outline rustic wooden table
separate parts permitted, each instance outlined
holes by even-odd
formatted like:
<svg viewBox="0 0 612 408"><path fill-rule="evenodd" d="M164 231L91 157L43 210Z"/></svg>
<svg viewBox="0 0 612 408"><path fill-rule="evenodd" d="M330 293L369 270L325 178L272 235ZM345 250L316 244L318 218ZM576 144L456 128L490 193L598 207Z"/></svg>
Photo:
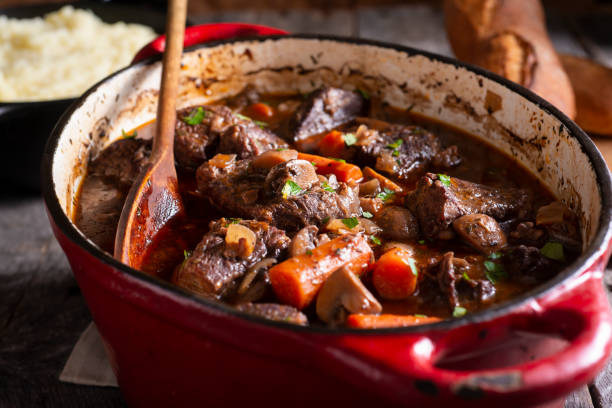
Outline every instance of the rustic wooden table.
<svg viewBox="0 0 612 408"><path fill-rule="evenodd" d="M125 405L118 389L72 385L60 382L58 376L74 344L91 319L89 312L71 273L69 266L48 225L42 201L39 197L5 190L0 197L0 407L83 407L113 407ZM433 6L421 5L381 7L362 7L350 10L324 11L301 10L220 12L189 16L194 22L240 21L271 25L294 32L324 33L365 37L407 45L447 55L452 55L445 36L440 9ZM588 55L612 66L612 14L600 13L596 15L565 14L556 10L549 13L549 28L556 47L562 52L580 55ZM609 364L590 385L576 391L568 397L565 407L612 407L612 364ZM612 165L612 139L596 138L596 142ZM607 283L612 287L612 278Z"/></svg>

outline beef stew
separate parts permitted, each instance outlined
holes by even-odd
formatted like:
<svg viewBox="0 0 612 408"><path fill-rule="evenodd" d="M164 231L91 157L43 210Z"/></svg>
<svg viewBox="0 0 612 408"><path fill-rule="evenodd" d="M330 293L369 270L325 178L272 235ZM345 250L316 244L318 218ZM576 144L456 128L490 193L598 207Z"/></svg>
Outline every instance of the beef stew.
<svg viewBox="0 0 612 408"><path fill-rule="evenodd" d="M552 277L580 253L581 245L577 217L529 173L505 155L455 128L383 104L365 93L325 87L308 95L269 95L248 87L240 94L212 105L187 107L177 112L175 147L180 186L188 217L167 226L148 254L143 272L165 279L199 295L226 303L246 313L292 323L367 328L405 326L461 316L510 299ZM147 160L151 142L139 137L149 125L127 133L92 159L79 196L75 221L84 234L106 251L112 252L116 227L127 191Z"/></svg>

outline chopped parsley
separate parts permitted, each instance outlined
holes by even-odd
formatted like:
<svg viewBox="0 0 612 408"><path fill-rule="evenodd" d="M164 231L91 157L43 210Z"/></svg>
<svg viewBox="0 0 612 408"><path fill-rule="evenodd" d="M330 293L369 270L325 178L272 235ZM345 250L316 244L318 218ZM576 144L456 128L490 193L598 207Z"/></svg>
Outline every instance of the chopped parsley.
<svg viewBox="0 0 612 408"><path fill-rule="evenodd" d="M329 159L334 161L342 163L346 163L346 160L342 159L329 157Z"/></svg>
<svg viewBox="0 0 612 408"><path fill-rule="evenodd" d="M243 120L251 121L257 125L258 126L262 128L269 126L268 123L262 121L254 120L251 118L247 116L243 115L239 113L235 113L235 116Z"/></svg>
<svg viewBox="0 0 612 408"><path fill-rule="evenodd" d="M418 276L418 270L416 265L416 261L412 258L408 258L408 263L412 272L414 276Z"/></svg>
<svg viewBox="0 0 612 408"><path fill-rule="evenodd" d="M202 107L198 107L197 109L192 111L189 116L183 117L182 120L189 125L196 125L201 124L203 120L207 115L208 112L203 109Z"/></svg>
<svg viewBox="0 0 612 408"><path fill-rule="evenodd" d="M398 139L391 143L389 144L385 147L392 149L397 149L403 144L403 140L402 139Z"/></svg>
<svg viewBox="0 0 612 408"><path fill-rule="evenodd" d="M122 139L131 139L136 137L137 135L137 131L133 131L133 132L129 134L127 133L122 129Z"/></svg>
<svg viewBox="0 0 612 408"><path fill-rule="evenodd" d="M274 150L276 151L280 151L278 152L282 151L285 151L290 149L281 147L276 149Z"/></svg>
<svg viewBox="0 0 612 408"><path fill-rule="evenodd" d="M368 219L373 217L373 214L367 211L364 211L363 210L362 215L364 218L368 218Z"/></svg>
<svg viewBox="0 0 612 408"><path fill-rule="evenodd" d="M287 180L281 192L284 199L286 199L290 196L292 196L300 194L303 190L298 184L291 180Z"/></svg>
<svg viewBox="0 0 612 408"><path fill-rule="evenodd" d="M362 89L358 88L356 90L364 99L369 100L370 98L370 96L368 92Z"/></svg>
<svg viewBox="0 0 612 408"><path fill-rule="evenodd" d="M418 244L424 245L425 244L425 240L420 240L416 242L418 242Z"/></svg>
<svg viewBox="0 0 612 408"><path fill-rule="evenodd" d="M541 254L550 259L558 261L564 261L565 259L563 247L561 243L549 241L540 249Z"/></svg>
<svg viewBox="0 0 612 408"><path fill-rule="evenodd" d="M462 275L463 279L469 282L470 280L471 282L471 279L465 270Z"/></svg>
<svg viewBox="0 0 612 408"><path fill-rule="evenodd" d="M498 259L502 257L503 255L502 253L498 252L494 252L489 255L489 259Z"/></svg>
<svg viewBox="0 0 612 408"><path fill-rule="evenodd" d="M485 270L485 274L488 280L495 284L499 281L507 278L507 274L502 265L489 260L484 261Z"/></svg>
<svg viewBox="0 0 612 408"><path fill-rule="evenodd" d="M311 255L313 254L312 250L308 249L309 250L306 250L305 254L310 256Z"/></svg>
<svg viewBox="0 0 612 408"><path fill-rule="evenodd" d="M438 178L443 185L447 187L449 187L451 183L450 178L448 175L442 174L438 174Z"/></svg>
<svg viewBox="0 0 612 408"><path fill-rule="evenodd" d="M394 157L398 157L399 155L399 150L395 150L392 152L392 156Z"/></svg>
<svg viewBox="0 0 612 408"><path fill-rule="evenodd" d="M428 316L423 314L415 314L414 317L419 318L428 318Z"/></svg>
<svg viewBox="0 0 612 408"><path fill-rule="evenodd" d="M225 226L226 227L227 227L231 224L237 224L243 219L239 218L228 218L229 223L228 221Z"/></svg>
<svg viewBox="0 0 612 408"><path fill-rule="evenodd" d="M350 146L356 143L357 141L355 134L351 133L345 133L343 137L346 146Z"/></svg>
<svg viewBox="0 0 612 408"><path fill-rule="evenodd" d="M459 306L456 306L453 311L453 317L457 318L465 316L467 313L467 309L463 307Z"/></svg>
<svg viewBox="0 0 612 408"><path fill-rule="evenodd" d="M313 165L312 166L316 168L317 166L316 162L312 161L314 162L309 162Z"/></svg>
<svg viewBox="0 0 612 408"><path fill-rule="evenodd" d="M329 217L325 217L322 221L322 224L326 224L328 223L330 219Z"/></svg>
<svg viewBox="0 0 612 408"><path fill-rule="evenodd" d="M327 182L323 182L322 185L322 189L329 192L335 192L335 191Z"/></svg>
<svg viewBox="0 0 612 408"><path fill-rule="evenodd" d="M373 235L372 236L371 234L370 239L373 243L377 245L381 245L381 242L379 238Z"/></svg>
<svg viewBox="0 0 612 408"><path fill-rule="evenodd" d="M359 220L355 217L350 217L352 218L346 218L342 219L342 223L350 229L352 229L358 225L359 224Z"/></svg>
<svg viewBox="0 0 612 408"><path fill-rule="evenodd" d="M186 250L184 250L183 252L184 256L185 261L186 260L192 255L192 251Z"/></svg>
<svg viewBox="0 0 612 408"><path fill-rule="evenodd" d="M387 188L384 188L383 192L379 193L376 197L382 199L383 201L387 201L392 200L395 194L395 192L394 191Z"/></svg>

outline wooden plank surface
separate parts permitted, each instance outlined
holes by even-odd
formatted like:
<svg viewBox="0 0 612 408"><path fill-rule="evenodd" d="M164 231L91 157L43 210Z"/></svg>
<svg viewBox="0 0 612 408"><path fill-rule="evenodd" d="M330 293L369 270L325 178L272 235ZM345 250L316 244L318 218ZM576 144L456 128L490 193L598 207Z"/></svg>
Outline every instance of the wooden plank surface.
<svg viewBox="0 0 612 408"><path fill-rule="evenodd" d="M125 405L118 389L81 386L60 383L57 378L72 347L91 318L64 256L51 234L40 197L23 197L16 193L4 192L0 197L0 304L0 407L60 406L65 407L116 407ZM397 6L346 8L339 10L304 9L266 10L244 10L238 6L229 11L210 13L210 8L200 8L205 13L189 16L196 22L242 21L274 26L294 32L323 33L358 36L403 44L447 55L452 55L444 33L442 16L439 9L427 4ZM595 55L601 61L609 61L612 54L609 46L590 31L576 33L574 19L566 14L555 14L548 18L554 44L564 52L581 55ZM612 407L612 366L608 365L590 386L581 388L568 397L565 404L567 408ZM597 138L596 143L612 164L612 139ZM206 4L220 6L222 2L214 1ZM372 3L347 1L351 5Z"/></svg>

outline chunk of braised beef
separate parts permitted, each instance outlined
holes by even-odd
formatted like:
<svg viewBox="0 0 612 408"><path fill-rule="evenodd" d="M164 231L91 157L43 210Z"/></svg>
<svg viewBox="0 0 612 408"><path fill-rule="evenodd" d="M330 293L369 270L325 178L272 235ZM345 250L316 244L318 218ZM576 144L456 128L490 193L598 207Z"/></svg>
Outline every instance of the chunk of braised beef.
<svg viewBox="0 0 612 408"><path fill-rule="evenodd" d="M420 127L386 123L381 121L365 118L358 118L354 127L348 127L347 132L355 133L357 142L349 147L347 155L357 163L372 167L378 171L391 175L400 179L409 180L424 169L440 151L440 142L434 134Z"/></svg>
<svg viewBox="0 0 612 408"><path fill-rule="evenodd" d="M295 180L290 178L290 172L274 171L282 179L279 183L267 176L279 165L274 166L271 170L250 166L251 160L236 160L219 168L214 165L214 159L199 167L196 173L198 188L201 195L209 198L212 203L220 209L244 218L252 218L267 222L280 228L290 231L295 231L308 225L322 226L325 220L359 216L359 197L354 189L343 183L335 190L327 188L324 189L318 179L308 188L302 188Z"/></svg>
<svg viewBox="0 0 612 408"><path fill-rule="evenodd" d="M519 245L508 250L502 259L511 279L526 284L534 284L553 277L559 271L561 264L545 257L537 247L523 245Z"/></svg>
<svg viewBox="0 0 612 408"><path fill-rule="evenodd" d="M363 97L356 92L348 91L342 89L330 87L324 87L316 91L312 92L296 111L289 123L289 131L287 137L287 141L294 142L305 139L313 135L328 131L333 129L352 120L356 117L364 114L367 104Z"/></svg>
<svg viewBox="0 0 612 408"><path fill-rule="evenodd" d="M260 93L256 90L254 86L249 83L240 93L234 96L227 99L226 103L231 109L240 111L249 106L260 101L261 97Z"/></svg>
<svg viewBox="0 0 612 408"><path fill-rule="evenodd" d="M252 121L236 115L227 106L213 105L195 106L182 109L177 112L177 117L175 133L175 158L178 165L183 168L194 169L217 153L234 154L241 158L248 158L279 147L286 147L286 143L271 132L261 128Z"/></svg>
<svg viewBox="0 0 612 408"><path fill-rule="evenodd" d="M117 226L126 196L131 185L148 164L151 148L150 141L132 138L117 140L106 148L95 158L91 161L88 167L88 175L83 182L75 215L75 223L84 234L96 244L104 250L112 253Z"/></svg>
<svg viewBox="0 0 612 408"><path fill-rule="evenodd" d="M460 297L467 296L469 300L475 300L481 303L489 302L495 295L496 291L495 287L489 280L472 278L467 279L464 273L468 270L470 266L469 262L464 259L454 257L454 252L447 252L443 256L439 263L434 265L437 269L437 274L436 276L440 290L447 297L450 307L453 308L460 305Z"/></svg>
<svg viewBox="0 0 612 408"><path fill-rule="evenodd" d="M523 218L531 212L531 206L529 196L525 190L510 188L494 188L444 175L442 181L439 174L428 173L419 179L416 189L406 197L406 204L417 217L422 234L431 239L445 238L452 222L463 215L479 213L487 215L499 220L515 217Z"/></svg>
<svg viewBox="0 0 612 408"><path fill-rule="evenodd" d="M482 253L487 255L498 251L507 245L506 237L496 220L491 217L484 214L467 214L454 220L453 225L454 230L465 243Z"/></svg>
<svg viewBox="0 0 612 408"><path fill-rule="evenodd" d="M419 235L419 231L418 222L415 216L407 209L402 207L389 205L391 206L385 206L376 216L375 221L378 226L382 228L382 235L388 239L401 241L412 240L416 240Z"/></svg>
<svg viewBox="0 0 612 408"><path fill-rule="evenodd" d="M440 168L451 168L458 165L463 161L459 153L458 147L456 145L452 145L441 151L434 156L432 163L435 167Z"/></svg>
<svg viewBox="0 0 612 408"><path fill-rule="evenodd" d="M101 153L88 164L88 174L95 177L102 177L129 189L136 178L144 169L148 164L151 151L151 141L135 138L123 138L114 142L100 152Z"/></svg>
<svg viewBox="0 0 612 408"><path fill-rule="evenodd" d="M266 258L278 258L289 246L290 240L284 232L264 222L250 220L222 219L210 223L210 230L205 235L192 253L174 272L172 280L175 284L198 294L215 299L227 299L234 295L240 278L244 276L249 268ZM232 247L228 241L228 231L234 223L246 228L254 234L254 241L249 251L242 251L242 241L237 249Z"/></svg>
<svg viewBox="0 0 612 408"><path fill-rule="evenodd" d="M523 245L537 247L543 246L547 240L548 236L545 229L536 227L534 223L530 221L526 221L524 222L520 222L516 227L509 235L510 242L516 245Z"/></svg>
<svg viewBox="0 0 612 408"><path fill-rule="evenodd" d="M275 321L284 322L300 325L308 325L308 319L302 312L291 306L273 303L245 303L236 306L236 309L243 312Z"/></svg>

